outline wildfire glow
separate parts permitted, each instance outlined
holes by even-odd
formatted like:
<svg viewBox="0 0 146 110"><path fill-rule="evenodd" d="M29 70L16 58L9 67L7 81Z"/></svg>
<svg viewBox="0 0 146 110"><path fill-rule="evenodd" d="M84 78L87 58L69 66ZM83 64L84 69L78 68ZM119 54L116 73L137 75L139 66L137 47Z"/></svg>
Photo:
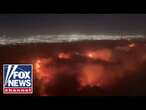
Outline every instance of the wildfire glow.
<svg viewBox="0 0 146 110"><path fill-rule="evenodd" d="M46 65L49 65L52 61L52 59L50 58L42 58L38 60L37 60L35 64L36 76L38 79L42 80L42 78L44 82L48 82L46 80L51 76L52 70L50 66L50 68L48 67L47 69Z"/></svg>
<svg viewBox="0 0 146 110"><path fill-rule="evenodd" d="M36 72L40 72L40 62L42 61L38 60L36 62L35 68L36 66Z"/></svg>
<svg viewBox="0 0 146 110"><path fill-rule="evenodd" d="M35 76L38 82L37 88L39 88L39 93L41 96L54 95L58 94L60 95L70 92L68 91L63 91L64 87L65 88L71 87L67 90L73 89L73 91L79 93L87 89L91 89L98 88L102 90L106 90L115 86L116 88L117 84L120 84L120 81L127 77L128 78L134 76L136 76L138 72L141 68L141 65L145 65L146 59L145 49L141 50L137 48L133 49L130 49L136 46L136 44L131 42L126 45L127 46L119 45L113 48L104 47L102 48L90 48L80 51L76 50L65 52L62 51L54 55L47 58L41 57L43 58L38 58L35 62L35 68L36 72ZM135 54L131 54L134 50ZM67 79L70 78L69 80Z"/></svg>
<svg viewBox="0 0 146 110"><path fill-rule="evenodd" d="M80 78L80 82L81 86L84 86L82 87L87 86L88 86L88 85L92 87L93 86L101 86L102 82L103 79L104 81L104 70L103 66L99 65L87 65L82 68Z"/></svg>
<svg viewBox="0 0 146 110"><path fill-rule="evenodd" d="M108 49L101 49L103 50L90 51L89 50L86 54L87 57L91 59L95 59L96 60L97 59L105 61L110 61L110 60L112 56L112 52Z"/></svg>
<svg viewBox="0 0 146 110"><path fill-rule="evenodd" d="M56 69L53 68L56 68L48 65L52 63L52 58L41 58L38 60L36 60L35 65L35 69L36 73L35 71L35 76L39 81L39 86L40 84L39 90L40 88L39 92L40 90L40 95L46 95L47 94L45 90L46 88L44 87L48 85L49 83L50 85L50 82L53 78L53 76L55 72Z"/></svg>
<svg viewBox="0 0 146 110"><path fill-rule="evenodd" d="M136 46L136 44L135 43L131 43L130 45L129 43L129 47L132 48Z"/></svg>
<svg viewBox="0 0 146 110"><path fill-rule="evenodd" d="M63 59L70 59L71 58L70 54L62 52L58 54L58 58Z"/></svg>

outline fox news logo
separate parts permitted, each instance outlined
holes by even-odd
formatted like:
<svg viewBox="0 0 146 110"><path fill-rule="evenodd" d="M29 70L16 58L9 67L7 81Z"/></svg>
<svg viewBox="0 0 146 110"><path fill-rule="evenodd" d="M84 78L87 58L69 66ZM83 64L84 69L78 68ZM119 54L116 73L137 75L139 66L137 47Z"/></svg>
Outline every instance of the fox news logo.
<svg viewBox="0 0 146 110"><path fill-rule="evenodd" d="M32 73L33 75L32 69L32 65L30 64L4 64L3 67L3 93L6 94L32 94L33 90L33 78Z"/></svg>

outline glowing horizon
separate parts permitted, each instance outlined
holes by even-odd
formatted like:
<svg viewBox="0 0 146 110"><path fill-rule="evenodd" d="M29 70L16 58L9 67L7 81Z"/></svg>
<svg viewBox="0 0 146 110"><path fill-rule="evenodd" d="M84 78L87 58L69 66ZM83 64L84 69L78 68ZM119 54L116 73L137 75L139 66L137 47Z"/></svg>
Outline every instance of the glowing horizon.
<svg viewBox="0 0 146 110"><path fill-rule="evenodd" d="M17 37L18 38L14 37L4 36L0 37L0 44L3 45L11 44L26 43L49 43L53 42L51 43L56 42L71 42L75 41L88 40L120 40L124 39L126 40L141 38L145 38L144 35L86 35L80 34L82 35L78 34L72 34L68 35L43 35L27 36L28 37L24 36L22 37L21 35L19 38Z"/></svg>

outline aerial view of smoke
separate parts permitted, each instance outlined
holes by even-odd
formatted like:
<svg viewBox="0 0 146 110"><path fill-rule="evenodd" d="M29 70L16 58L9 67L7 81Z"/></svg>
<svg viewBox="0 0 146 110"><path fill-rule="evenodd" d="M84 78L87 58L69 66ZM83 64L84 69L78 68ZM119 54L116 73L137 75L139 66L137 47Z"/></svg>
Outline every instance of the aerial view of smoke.
<svg viewBox="0 0 146 110"><path fill-rule="evenodd" d="M6 15L0 15L0 88L0 94L3 95L3 64L33 64L33 96L145 96L146 94L146 26L143 24L146 24L146 14L140 14L139 15L133 14L121 14L123 15L117 14L58 14L22 14L24 15L18 14Z"/></svg>

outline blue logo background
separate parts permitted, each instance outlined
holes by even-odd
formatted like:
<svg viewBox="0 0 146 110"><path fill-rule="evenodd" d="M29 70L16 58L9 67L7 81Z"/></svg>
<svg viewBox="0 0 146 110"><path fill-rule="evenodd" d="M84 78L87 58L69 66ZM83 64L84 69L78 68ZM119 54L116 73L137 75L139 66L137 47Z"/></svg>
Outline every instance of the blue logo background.
<svg viewBox="0 0 146 110"><path fill-rule="evenodd" d="M3 67L3 81L4 87L16 87L14 86L8 86L8 84L6 82L6 77L8 69L8 66L11 65L12 65L12 66L11 70L14 66L14 65L18 65L18 66L15 71L19 72L22 71L27 71L28 72L29 70L30 74L29 74L31 79L27 78L28 79L20 79L17 77L14 79L12 78L14 77L10 77L10 79L8 80L31 80L31 85L28 87L32 87L32 76L33 78L32 73L32 65L30 64L4 64ZM10 76L10 74L8 75ZM18 85L17 87L19 87ZM10 72L11 74L11 71Z"/></svg>

